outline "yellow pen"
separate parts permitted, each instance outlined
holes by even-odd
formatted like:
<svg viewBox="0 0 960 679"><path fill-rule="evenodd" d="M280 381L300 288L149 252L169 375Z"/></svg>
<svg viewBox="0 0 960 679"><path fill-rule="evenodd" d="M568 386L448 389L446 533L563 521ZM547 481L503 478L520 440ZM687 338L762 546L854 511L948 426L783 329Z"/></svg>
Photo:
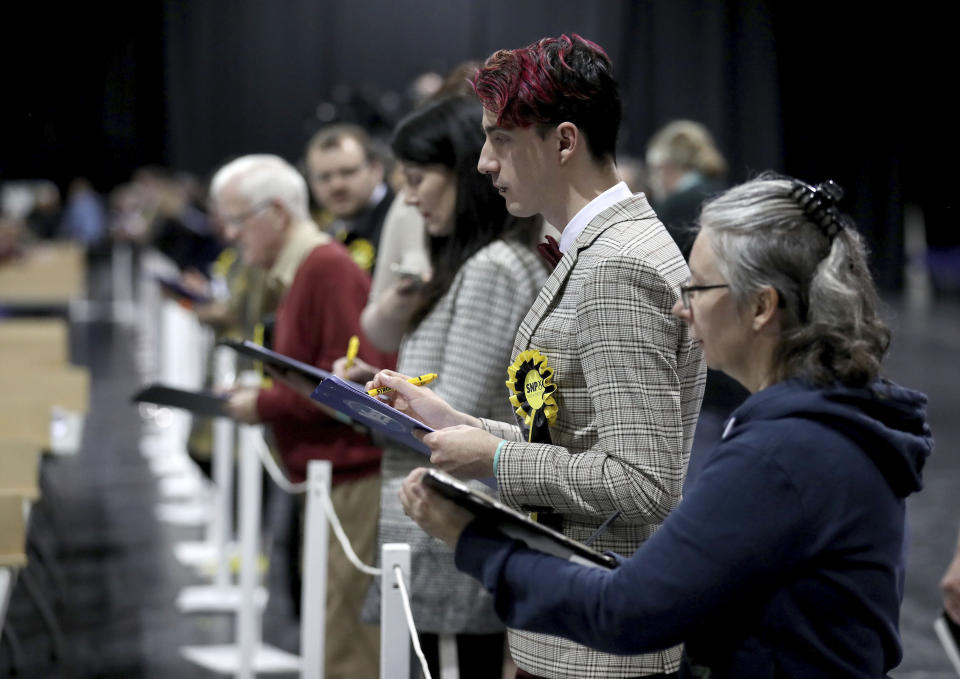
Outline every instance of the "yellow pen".
<svg viewBox="0 0 960 679"><path fill-rule="evenodd" d="M345 370L349 370L352 366L358 352L359 346L359 337L355 335L349 339L346 356Z"/></svg>
<svg viewBox="0 0 960 679"><path fill-rule="evenodd" d="M430 373L409 379L406 381L416 386L422 386L428 384L433 381L439 376L435 373ZM394 390L390 387L384 386L378 388L372 389L367 392L370 396L374 397Z"/></svg>

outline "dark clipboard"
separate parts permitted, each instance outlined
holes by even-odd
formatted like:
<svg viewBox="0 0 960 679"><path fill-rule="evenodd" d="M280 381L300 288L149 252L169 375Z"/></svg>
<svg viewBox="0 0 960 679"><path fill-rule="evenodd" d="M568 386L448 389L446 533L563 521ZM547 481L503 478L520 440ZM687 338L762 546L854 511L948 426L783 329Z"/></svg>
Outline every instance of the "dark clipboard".
<svg viewBox="0 0 960 679"><path fill-rule="evenodd" d="M148 403L187 410L197 415L216 417L227 416L225 406L229 395L205 391L190 391L159 384L152 384L145 387L131 397L133 401L139 403Z"/></svg>
<svg viewBox="0 0 960 679"><path fill-rule="evenodd" d="M204 304L212 302L213 298L205 295L199 294L194 291L187 288L178 280L160 275L154 276L158 284L167 291L180 298L198 304Z"/></svg>
<svg viewBox="0 0 960 679"><path fill-rule="evenodd" d="M240 354L269 365L280 373L293 372L299 374L307 379L318 383L332 376L332 373L268 349L249 340L238 341L234 340L221 340L218 345L226 346L236 351Z"/></svg>
<svg viewBox="0 0 960 679"><path fill-rule="evenodd" d="M936 618L933 625L938 638L942 646L956 673L960 678L960 626L953 622L945 612L941 611L940 615Z"/></svg>
<svg viewBox="0 0 960 679"><path fill-rule="evenodd" d="M472 513L480 519L492 525L508 536L523 542L529 547L563 559L586 565L611 570L618 565L615 558L596 551L587 546L532 520L526 515L482 493L473 490L460 481L439 470L430 469L422 476L423 483Z"/></svg>
<svg viewBox="0 0 960 679"><path fill-rule="evenodd" d="M433 429L397 410L385 402L371 396L358 384L331 376L319 384L311 395L312 399L365 426L371 430L429 457L431 453L429 447L415 437L412 432L416 429L431 433Z"/></svg>

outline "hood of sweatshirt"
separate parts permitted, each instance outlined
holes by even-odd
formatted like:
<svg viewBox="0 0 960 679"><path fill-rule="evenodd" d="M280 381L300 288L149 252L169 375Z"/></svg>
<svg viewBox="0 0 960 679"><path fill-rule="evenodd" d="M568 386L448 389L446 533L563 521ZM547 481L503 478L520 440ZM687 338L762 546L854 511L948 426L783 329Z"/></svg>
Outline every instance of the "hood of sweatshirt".
<svg viewBox="0 0 960 679"><path fill-rule="evenodd" d="M933 447L933 439L926 417L927 396L882 379L866 387L854 388L838 385L819 387L793 378L751 395L733 414L726 431L749 421L789 418L802 418L823 423L849 437L859 445L881 472L897 496L904 497L922 488L921 471Z"/></svg>

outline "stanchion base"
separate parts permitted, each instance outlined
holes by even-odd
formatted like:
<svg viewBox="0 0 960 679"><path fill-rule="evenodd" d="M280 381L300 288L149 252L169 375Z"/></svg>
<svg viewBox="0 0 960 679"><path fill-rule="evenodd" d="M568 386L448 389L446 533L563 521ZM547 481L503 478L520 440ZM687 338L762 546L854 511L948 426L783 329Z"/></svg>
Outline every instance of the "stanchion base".
<svg viewBox="0 0 960 679"><path fill-rule="evenodd" d="M206 541L190 541L177 543L174 547L174 554L177 560L183 565L205 571L212 571L216 569L219 556L216 545ZM223 545L226 558L238 557L239 553L239 543L231 541Z"/></svg>
<svg viewBox="0 0 960 679"><path fill-rule="evenodd" d="M159 479L159 495L166 499L186 498L191 499L200 497L208 492L208 488L195 470L174 474Z"/></svg>
<svg viewBox="0 0 960 679"><path fill-rule="evenodd" d="M178 452L170 451L167 455L153 458L150 459L149 464L150 470L157 477L173 476L192 473L196 473L196 465L189 457L186 452Z"/></svg>
<svg viewBox="0 0 960 679"><path fill-rule="evenodd" d="M211 511L209 503L203 502L188 502L186 503L172 503L158 504L155 509L156 516L159 521L173 525L190 526L204 526L210 523Z"/></svg>
<svg viewBox="0 0 960 679"><path fill-rule="evenodd" d="M188 660L206 669L223 674L234 674L238 671L240 662L240 654L238 645L219 645L215 646L193 646L181 647L181 654ZM253 656L252 669L255 673L299 673L301 669L301 661L300 657L267 645L262 645L256 649Z"/></svg>
<svg viewBox="0 0 960 679"><path fill-rule="evenodd" d="M192 586L183 588L177 596L176 605L179 611L183 613L204 612L226 612L233 613L239 609L241 600L241 589L237 586L218 587L210 584L210 586ZM254 592L254 602L256 609L262 611L266 606L269 595L265 587L259 587Z"/></svg>

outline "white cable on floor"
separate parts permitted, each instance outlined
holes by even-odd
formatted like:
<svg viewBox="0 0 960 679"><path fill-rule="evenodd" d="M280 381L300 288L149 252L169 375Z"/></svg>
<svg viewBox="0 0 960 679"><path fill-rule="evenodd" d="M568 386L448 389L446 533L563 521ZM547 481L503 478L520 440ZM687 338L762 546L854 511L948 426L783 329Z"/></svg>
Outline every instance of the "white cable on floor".
<svg viewBox="0 0 960 679"><path fill-rule="evenodd" d="M432 679L426 659L421 648L418 634L416 630L408 595L405 584L402 571L399 565L394 565L394 571L400 591L407 623L414 651L421 664L421 669L425 679Z"/></svg>
<svg viewBox="0 0 960 679"><path fill-rule="evenodd" d="M355 553L342 527L329 496L325 490L318 495L330 524L347 558L359 571L374 576L380 576L382 572L380 568L374 568L363 563ZM307 488L307 482L293 483L286 477L273 458L265 442L262 437L258 437L257 453L272 479L281 489L292 494L297 494L305 492Z"/></svg>

